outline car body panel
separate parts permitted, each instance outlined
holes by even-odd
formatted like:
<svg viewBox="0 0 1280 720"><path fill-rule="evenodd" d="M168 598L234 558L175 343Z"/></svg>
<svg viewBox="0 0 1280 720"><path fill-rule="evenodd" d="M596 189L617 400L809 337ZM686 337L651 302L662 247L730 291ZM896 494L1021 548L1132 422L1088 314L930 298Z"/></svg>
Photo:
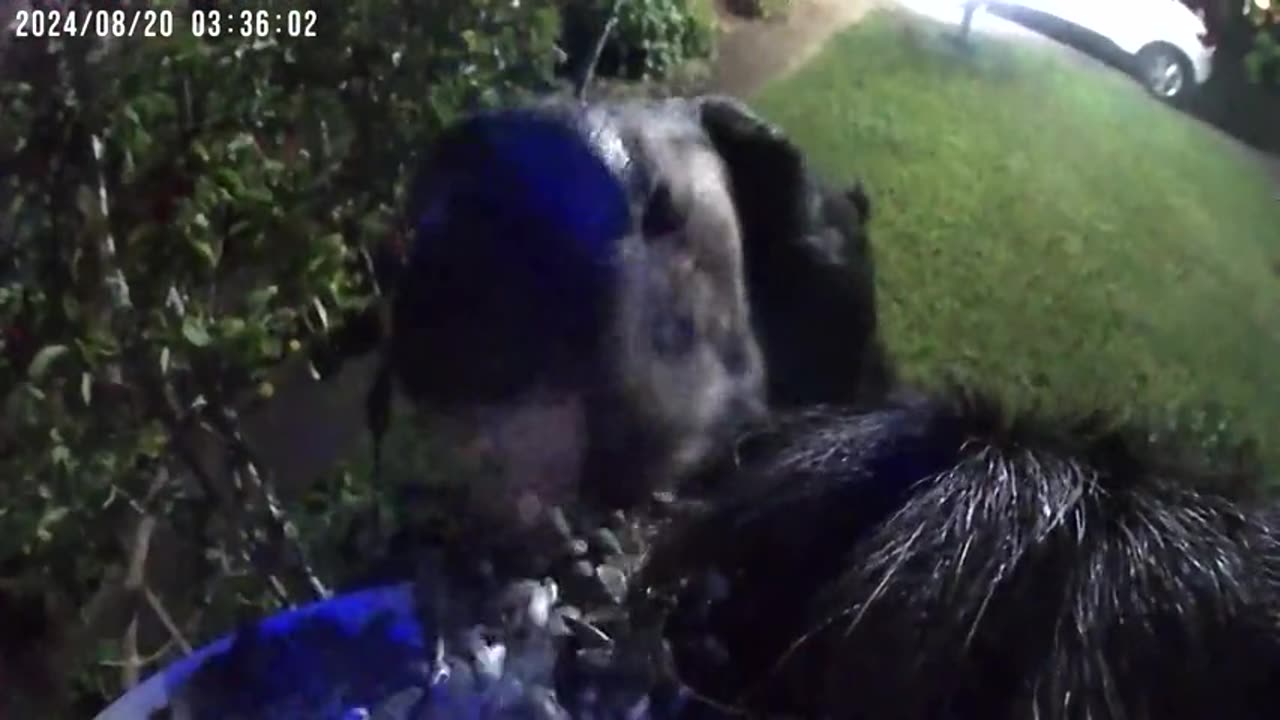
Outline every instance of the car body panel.
<svg viewBox="0 0 1280 720"><path fill-rule="evenodd" d="M1211 76L1214 49L1205 45L1200 38L1207 32L1203 20L1194 12L1177 0L1004 0L987 4L1012 8L1023 8L1056 18L1105 39L1126 55L1136 56L1146 48L1156 45L1167 45L1177 49L1190 64L1197 84L1203 84Z"/></svg>

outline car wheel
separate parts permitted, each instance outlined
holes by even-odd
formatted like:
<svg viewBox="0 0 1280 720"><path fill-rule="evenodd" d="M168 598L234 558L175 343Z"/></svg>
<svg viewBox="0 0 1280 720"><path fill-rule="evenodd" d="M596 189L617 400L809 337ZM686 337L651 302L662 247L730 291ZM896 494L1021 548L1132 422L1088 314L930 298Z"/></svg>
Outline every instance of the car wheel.
<svg viewBox="0 0 1280 720"><path fill-rule="evenodd" d="M1194 83L1193 71L1190 63L1181 52L1169 46L1153 45L1145 48L1139 52L1137 66L1139 78L1150 93L1158 99L1168 102L1177 102L1184 98Z"/></svg>

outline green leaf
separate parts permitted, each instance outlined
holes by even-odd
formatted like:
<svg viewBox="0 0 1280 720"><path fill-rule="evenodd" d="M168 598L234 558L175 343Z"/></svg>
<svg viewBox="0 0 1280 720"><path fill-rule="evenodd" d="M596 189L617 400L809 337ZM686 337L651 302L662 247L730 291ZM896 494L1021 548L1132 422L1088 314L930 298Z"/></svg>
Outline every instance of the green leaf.
<svg viewBox="0 0 1280 720"><path fill-rule="evenodd" d="M190 245L207 265L209 269L216 269L219 259L210 242L203 240L191 239ZM203 218L203 215L198 215L197 218Z"/></svg>
<svg viewBox="0 0 1280 720"><path fill-rule="evenodd" d="M51 508L44 513L37 526L36 533L39 539L43 542L48 542L52 537L52 533L53 527L63 520L70 512L69 508L63 507ZM61 446L55 450L66 450L69 457L69 451L65 446Z"/></svg>
<svg viewBox="0 0 1280 720"><path fill-rule="evenodd" d="M54 446L50 452L50 456L51 460L56 466L65 467L69 466L71 462L71 453L70 448L65 445L59 444Z"/></svg>
<svg viewBox="0 0 1280 720"><path fill-rule="evenodd" d="M230 317L221 321L221 329L223 334L229 338L235 338L243 334L247 327L245 320L239 317Z"/></svg>
<svg viewBox="0 0 1280 720"><path fill-rule="evenodd" d="M253 188L247 188L243 191L241 196L244 200L254 202L261 204L268 204L272 203L274 198L270 191L262 188L255 187Z"/></svg>
<svg viewBox="0 0 1280 720"><path fill-rule="evenodd" d="M243 192L245 185L239 174L229 168L224 167L217 170L214 175L219 184L234 194L238 194Z"/></svg>
<svg viewBox="0 0 1280 720"><path fill-rule="evenodd" d="M212 339L204 323L196 317L188 317L183 320L182 331L182 336L193 346L202 348L207 346L211 343Z"/></svg>
<svg viewBox="0 0 1280 720"><path fill-rule="evenodd" d="M167 375L171 368L171 352L169 347L165 346L161 350L159 362L162 375Z"/></svg>
<svg viewBox="0 0 1280 720"><path fill-rule="evenodd" d="M167 432L163 426L157 422L152 422L140 429L138 437L137 451L141 454L148 457L159 457L167 447L169 437Z"/></svg>
<svg viewBox="0 0 1280 720"><path fill-rule="evenodd" d="M234 153L245 149L256 148L256 141L251 133L243 132L238 134L227 144L226 149L228 153Z"/></svg>
<svg viewBox="0 0 1280 720"><path fill-rule="evenodd" d="M53 362L69 352L69 348L64 345L51 345L43 348L35 354L28 367L27 372L29 377L34 380L42 378Z"/></svg>
<svg viewBox="0 0 1280 720"><path fill-rule="evenodd" d="M257 310L263 309L279 292L279 287L276 285L269 285L252 291L246 296L246 300L250 308Z"/></svg>
<svg viewBox="0 0 1280 720"><path fill-rule="evenodd" d="M258 350L261 356L266 357L277 357L282 354L284 345L280 338L272 336L266 336L260 339Z"/></svg>
<svg viewBox="0 0 1280 720"><path fill-rule="evenodd" d="M80 387L81 397L86 406L91 404L92 394L92 376L87 372L82 373Z"/></svg>

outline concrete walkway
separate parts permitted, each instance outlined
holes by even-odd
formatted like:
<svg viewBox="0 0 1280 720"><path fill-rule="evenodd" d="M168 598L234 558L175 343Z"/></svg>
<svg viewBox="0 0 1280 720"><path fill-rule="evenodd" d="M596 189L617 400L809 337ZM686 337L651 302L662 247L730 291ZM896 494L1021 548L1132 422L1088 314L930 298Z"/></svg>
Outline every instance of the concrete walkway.
<svg viewBox="0 0 1280 720"><path fill-rule="evenodd" d="M958 24L962 16L962 0L790 0L790 9L784 17L762 21L738 18L724 9L721 0L706 0L716 5L720 26L717 56L713 68L712 84L715 90L742 97L751 95L767 82L786 75L810 60L832 36L860 20L875 9L898 6L942 22ZM1030 41L1052 43L1049 39L979 9L971 26L975 32L1014 36Z"/></svg>
<svg viewBox="0 0 1280 720"><path fill-rule="evenodd" d="M785 75L810 60L827 40L877 7L885 5L889 0L790 0L790 9L784 17L761 21L741 19L726 11L720 0L706 0L715 3L720 25L716 59L713 65L711 82L713 90L740 97L748 97L769 81Z"/></svg>

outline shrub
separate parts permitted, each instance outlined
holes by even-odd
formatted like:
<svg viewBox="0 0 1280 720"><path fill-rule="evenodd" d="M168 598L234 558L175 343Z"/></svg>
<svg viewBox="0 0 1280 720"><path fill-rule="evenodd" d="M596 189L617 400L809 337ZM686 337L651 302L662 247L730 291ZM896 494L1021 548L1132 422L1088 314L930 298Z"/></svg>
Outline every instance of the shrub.
<svg viewBox="0 0 1280 720"><path fill-rule="evenodd" d="M234 417L246 398L270 397L269 370L327 334L335 319L366 307L373 298L362 255L365 248L397 232L399 206L415 151L456 114L549 84L559 19L542 4L489 0L407 3L384 0L316 0L304 9L316 11L319 38L197 38L188 24L191 6L180 0L155 0L150 7L175 12L172 36L104 42L88 38L30 38L3 46L0 71L0 324L0 596L19 587L55 597L73 631L79 641L58 676L70 676L98 702L120 693L121 682L172 656L170 635L125 632L133 616L158 624L123 581L141 543L131 539L147 517L170 533L149 546L199 579L159 601L196 644L229 629L225 623L243 611L257 616L282 603L305 600L304 560L279 551L293 531L270 507L268 480L211 478L189 441L194 427L208 426L233 470L246 467ZM0 676L9 669L4 663L17 628L0 629ZM298 4L263 0L254 10L297 12ZM310 536L294 546L325 545L327 538Z"/></svg>
<svg viewBox="0 0 1280 720"><path fill-rule="evenodd" d="M596 73L604 77L619 77L632 80L665 78L687 61L711 58L714 46L715 23L709 0L622 0L616 25L602 53ZM577 73L588 62L596 40L614 6L614 0L569 0L565 6L564 45L569 57L568 66Z"/></svg>
<svg viewBox="0 0 1280 720"><path fill-rule="evenodd" d="M1270 0L1259 2L1252 0L1246 5L1246 13L1255 27L1254 44L1245 59L1246 70L1252 82L1271 87L1280 86L1280 3Z"/></svg>

